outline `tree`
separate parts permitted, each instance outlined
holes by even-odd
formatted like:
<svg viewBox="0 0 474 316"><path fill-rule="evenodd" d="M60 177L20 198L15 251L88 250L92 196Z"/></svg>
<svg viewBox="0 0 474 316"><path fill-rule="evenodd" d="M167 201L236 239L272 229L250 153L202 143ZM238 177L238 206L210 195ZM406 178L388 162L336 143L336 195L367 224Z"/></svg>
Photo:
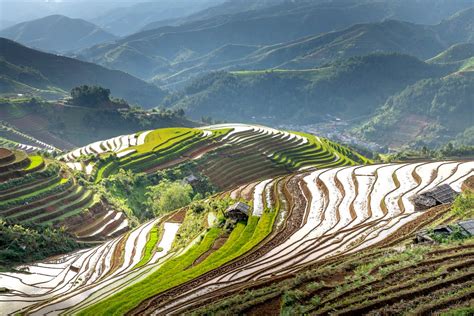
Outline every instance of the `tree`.
<svg viewBox="0 0 474 316"><path fill-rule="evenodd" d="M181 118L183 118L185 116L185 112L184 109L180 108L176 110L176 115Z"/></svg>
<svg viewBox="0 0 474 316"><path fill-rule="evenodd" d="M148 194L151 199L153 210L156 215L161 215L167 212L183 207L187 205L191 202L191 196L193 192L191 185L183 183L179 181L172 182L168 180L162 180L158 185L151 187Z"/></svg>
<svg viewBox="0 0 474 316"><path fill-rule="evenodd" d="M78 106L89 107L99 107L105 103L110 102L110 96L111 90L98 86L94 86L82 85L72 89L70 94L71 94L73 104Z"/></svg>

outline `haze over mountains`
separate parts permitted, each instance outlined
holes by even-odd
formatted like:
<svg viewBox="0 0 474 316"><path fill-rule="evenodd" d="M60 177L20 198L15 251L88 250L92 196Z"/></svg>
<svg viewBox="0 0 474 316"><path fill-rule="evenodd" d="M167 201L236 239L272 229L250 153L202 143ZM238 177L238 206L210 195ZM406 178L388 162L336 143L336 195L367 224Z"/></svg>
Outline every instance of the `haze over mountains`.
<svg viewBox="0 0 474 316"><path fill-rule="evenodd" d="M160 88L120 71L107 69L101 66L70 58L42 52L28 48L8 39L0 38L0 92L9 94L13 93L32 94L56 94L61 97L68 93L71 88L84 84L100 85L111 89L114 96L124 98L130 102L150 106L157 105L165 93Z"/></svg>
<svg viewBox="0 0 474 316"><path fill-rule="evenodd" d="M117 37L97 26L91 23L81 19L72 19L62 15L52 15L43 18L26 22L20 23L0 31L0 37L7 38L16 41L25 45L45 51L58 52L66 52L86 48L96 44L114 40Z"/></svg>
<svg viewBox="0 0 474 316"><path fill-rule="evenodd" d="M187 116L197 120L207 116L219 120L240 120L279 125L283 123L308 124L325 121L330 114L349 121L357 137L376 141L378 130L395 131L407 114L418 123L411 125L412 131L385 140L395 146L416 142L420 139L433 146L455 138L462 143L466 142L465 132L472 120L455 115L469 109L469 102L474 38L474 8L471 1L424 0L416 1L351 1L298 1L240 0L236 1L202 0L189 5L186 1L166 1L116 5L90 19L93 23L58 15L54 15L18 24L0 32L0 36L7 37L30 47L67 54L78 59L65 58L27 50L40 63L11 58L28 49L8 41L2 42L13 52L2 60L2 92L64 96L75 84L99 84L112 90L112 94L147 107L162 107L185 110ZM425 108L422 116L411 111L413 104L421 101L411 96L419 93L425 104L434 104L440 100L440 90L447 95L464 95L457 104L441 103L438 110ZM437 119L441 109L451 108L452 118ZM423 127L437 123L437 128L428 131ZM122 35L134 33L123 37L116 37L107 31Z"/></svg>
<svg viewBox="0 0 474 316"><path fill-rule="evenodd" d="M0 315L336 315L473 315L474 303L474 0L0 0Z"/></svg>
<svg viewBox="0 0 474 316"><path fill-rule="evenodd" d="M347 28L358 23L376 23L385 19L397 19L410 22L439 23L442 18L446 18L455 12L449 2L439 1L439 8L432 10L437 13L421 12L427 1L413 3L407 2L381 2L371 1L355 2L351 1L321 2L301 2L288 2L278 5L256 10L227 15L220 15L197 21L193 21L174 27L163 27L134 34L109 44L99 45L81 52L82 58L109 67L123 70L145 79L149 79L155 76L159 79L171 77L181 71L187 72L186 65L180 68L180 63L189 61L194 65L199 65L199 58L212 53L228 44L260 47L283 42L291 42L307 36L316 36L323 33ZM445 15L438 13L440 8ZM368 40L374 40L369 35ZM468 7L467 1L463 6ZM440 19L435 19L435 15Z"/></svg>

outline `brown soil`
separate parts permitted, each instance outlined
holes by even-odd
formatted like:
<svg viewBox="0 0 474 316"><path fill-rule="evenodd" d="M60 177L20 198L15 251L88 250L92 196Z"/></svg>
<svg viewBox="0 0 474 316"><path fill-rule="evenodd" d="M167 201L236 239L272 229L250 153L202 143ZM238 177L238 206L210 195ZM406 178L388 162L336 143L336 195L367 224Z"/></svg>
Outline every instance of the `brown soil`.
<svg viewBox="0 0 474 316"><path fill-rule="evenodd" d="M471 176L465 180L462 185L462 191L469 191L474 192L474 176Z"/></svg>
<svg viewBox="0 0 474 316"><path fill-rule="evenodd" d="M221 236L215 240L212 246L209 250L204 253L193 262L192 266L195 266L202 262L210 255L224 245L228 238L228 236Z"/></svg>
<svg viewBox="0 0 474 316"><path fill-rule="evenodd" d="M167 222L178 223L183 223L184 220L186 216L186 209L183 209L173 214L170 218L166 220Z"/></svg>
<svg viewBox="0 0 474 316"><path fill-rule="evenodd" d="M13 156L13 152L10 150L6 148L2 148L4 147L0 148L0 163L3 159L7 158L11 158L9 157Z"/></svg>
<svg viewBox="0 0 474 316"><path fill-rule="evenodd" d="M254 306L248 310L243 312L245 313L244 314L253 316L272 315L280 315L281 302L281 298L279 296L272 299L266 301L260 304Z"/></svg>

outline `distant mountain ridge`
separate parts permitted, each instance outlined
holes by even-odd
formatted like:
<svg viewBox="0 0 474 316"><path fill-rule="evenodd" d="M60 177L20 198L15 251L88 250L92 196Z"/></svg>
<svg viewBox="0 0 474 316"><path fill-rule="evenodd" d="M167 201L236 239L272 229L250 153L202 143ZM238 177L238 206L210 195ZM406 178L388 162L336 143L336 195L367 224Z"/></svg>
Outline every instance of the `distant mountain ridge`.
<svg viewBox="0 0 474 316"><path fill-rule="evenodd" d="M424 60L434 56L456 42L452 39L467 40L471 37L470 29L474 24L470 19L464 18L470 14L471 10L466 10L452 18L433 26L417 24L395 20L386 20L381 22L357 24L343 30L301 38L293 41L260 47L258 46L232 45L240 49L232 50L224 49L230 45L223 46L200 58L175 63L168 67L164 66L156 69L170 75L162 75L155 77L158 84L172 84L176 82L181 82L207 71L224 70L228 71L244 69L250 70L273 69L312 69L341 59L368 54L374 52L394 52L411 55ZM450 30L443 29L441 25Z"/></svg>
<svg viewBox="0 0 474 316"><path fill-rule="evenodd" d="M393 54L373 54L365 56L354 57L314 69L302 70L275 70L224 72L216 72L195 80L182 91L165 98L165 105L184 109L189 117L196 118L211 115L214 119L225 120L255 120L256 122L277 124L283 121L289 121L295 123L308 123L323 120L326 114L336 115L348 118L355 116L369 115L392 94L421 79L446 76L454 69L450 66L429 64L407 55Z"/></svg>
<svg viewBox="0 0 474 316"><path fill-rule="evenodd" d="M215 5L217 5L225 0L161 0L159 1L146 1L140 2L130 5L117 8L107 11L91 20L93 22L102 27L106 30L121 36L132 34L141 30L146 25L153 22L162 23L171 19L178 19Z"/></svg>
<svg viewBox="0 0 474 316"><path fill-rule="evenodd" d="M0 38L0 87L3 93L27 93L39 89L47 89L67 93L74 87L85 84L102 86L111 89L113 96L123 98L130 102L146 106L156 106L165 94L161 89L123 72L115 70L110 70L98 65L70 58L42 52L29 48L8 39Z"/></svg>
<svg viewBox="0 0 474 316"><path fill-rule="evenodd" d="M393 51L412 54L420 58L429 58L462 39L469 41L472 24L470 18L471 10L466 10L448 19L448 15L443 16L445 20L435 25L414 24L415 16L410 10L414 7L420 12L424 1L413 3L406 1L381 2L373 1L354 2L350 1L318 2L296 1L233 14L213 16L202 20L193 20L178 26L166 26L137 33L111 43L94 46L79 53L82 58L115 69L123 70L141 78L154 80L159 85L166 85L184 81L201 73L211 70L261 69L276 66L301 68L318 66L323 63L318 61L330 62L336 59L365 54L375 51ZM253 52L244 51L241 55L235 55L229 58L220 53L223 58L217 63L206 60L207 56L229 45L255 47ZM427 16L433 10L439 18L443 15L436 10L448 5L442 0L439 8L425 8ZM338 50L342 50L342 56L338 56ZM468 4L463 2L462 10ZM298 59L296 65L292 59ZM422 45L415 45L420 40Z"/></svg>
<svg viewBox="0 0 474 316"><path fill-rule="evenodd" d="M110 33L91 23L81 19L74 19L61 15L51 15L46 17L17 24L0 31L0 37L4 37L34 48L52 52L67 52L86 48L101 43L114 40L117 37Z"/></svg>

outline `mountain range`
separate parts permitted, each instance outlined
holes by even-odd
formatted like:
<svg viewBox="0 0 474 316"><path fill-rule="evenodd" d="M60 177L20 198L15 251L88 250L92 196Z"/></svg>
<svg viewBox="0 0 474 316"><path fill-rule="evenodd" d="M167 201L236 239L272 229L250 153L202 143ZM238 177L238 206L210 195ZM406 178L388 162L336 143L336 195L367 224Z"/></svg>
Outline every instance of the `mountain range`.
<svg viewBox="0 0 474 316"><path fill-rule="evenodd" d="M373 141L381 130L388 132L383 141L397 146L422 140L432 146L454 138L465 144L469 122L456 115L465 111L469 103L464 99L452 104L441 102L440 90L446 95L470 97L470 78L474 65L474 7L467 1L342 1L254 1L240 0L223 2L185 17L183 12L179 17L148 23L148 18L139 23L127 18L134 15L119 9L100 22L101 26L122 19L147 30L80 50L76 49L71 58L40 52L7 40L1 40L1 91L4 95L19 93L55 98L67 95L69 89L81 84L101 85L112 90L112 95L143 106L183 109L190 118L258 122L278 125L282 123L307 124L326 121L329 115L350 122L350 129L360 137ZM32 37L31 26L40 21L59 20L69 23L75 20L59 16L53 16L12 27L23 41ZM440 120L438 111L425 105L423 115L411 111L418 94L424 103L446 110L449 116ZM152 4L137 4L132 11L139 17L149 9L149 19L156 17L159 7ZM396 136L397 127L405 124L404 117L413 118L412 131ZM38 27L37 42L46 42ZM87 27L100 28L85 21ZM59 44L52 35L47 39ZM209 1L203 1L199 5L210 5ZM427 125L434 126L428 132Z"/></svg>
<svg viewBox="0 0 474 316"><path fill-rule="evenodd" d="M122 36L129 35L137 32L151 24L156 23L169 23L173 20L178 20L192 14L219 4L225 0L182 0L178 1L172 0L153 1L134 3L130 5L125 4L116 8L106 11L90 20L95 24L99 25L109 32Z"/></svg>
<svg viewBox="0 0 474 316"><path fill-rule="evenodd" d="M0 37L11 39L27 46L50 52L67 52L86 48L101 43L114 40L117 37L93 24L82 19L74 19L61 15L51 15L43 18L17 24L0 31Z"/></svg>
<svg viewBox="0 0 474 316"><path fill-rule="evenodd" d="M420 1L415 5L407 1L357 1L337 1L333 2L317 1L296 1L233 14L212 16L203 20L192 20L177 26L165 26L137 33L120 39L112 43L98 45L82 51L77 55L82 59L101 64L110 68L123 70L144 79L164 80L170 77L184 79L179 75L182 71L187 72L189 63L200 68L199 59L228 45L255 46L255 50L281 43L291 44L299 39L304 40L308 37L316 37L327 32L340 31L350 28L355 24L378 23L385 19L394 19L410 22L426 21L431 22L436 19L420 19L422 8L426 8L427 1ZM458 29L470 26L469 18L472 14L461 13L462 16L441 22L447 24L439 27L447 33L442 35L447 38ZM433 16L430 12L438 12L439 8L452 8L446 1L439 1L439 7L424 10L424 15ZM420 33L438 32L437 27L413 26L420 29ZM436 13L439 18L436 23L457 11L443 10L444 15ZM468 7L469 2L460 2L462 8ZM444 44L436 53L449 46L449 42ZM327 42L333 34L323 40Z"/></svg>
<svg viewBox="0 0 474 316"><path fill-rule="evenodd" d="M370 141L380 141L393 147L415 142L421 139L425 145L435 146L459 136L473 125L472 104L474 89L473 78L474 54L470 58L459 60L453 57L447 62L423 61L411 56L392 53L376 53L367 55L349 58L312 69L296 70L254 70L227 72L216 72L196 79L184 89L164 98L164 105L176 108L184 108L188 116L196 119L209 116L218 120L233 121L237 120L259 122L270 124L313 124L326 121L329 115L350 123L358 135ZM471 44L453 46L438 56L444 56L455 50L463 58L470 53L460 53L461 48L470 49ZM408 121L406 117L412 117L414 121ZM408 124L409 128L400 128ZM379 135L386 135L382 139Z"/></svg>
<svg viewBox="0 0 474 316"><path fill-rule="evenodd" d="M4 38L0 38L0 93L24 93L31 94L38 93L53 94L57 97L66 95L74 87L85 84L98 85L111 89L112 93L115 97L125 98L130 102L150 106L157 105L165 94L160 88L120 71L107 69L101 66L79 60L38 51Z"/></svg>

